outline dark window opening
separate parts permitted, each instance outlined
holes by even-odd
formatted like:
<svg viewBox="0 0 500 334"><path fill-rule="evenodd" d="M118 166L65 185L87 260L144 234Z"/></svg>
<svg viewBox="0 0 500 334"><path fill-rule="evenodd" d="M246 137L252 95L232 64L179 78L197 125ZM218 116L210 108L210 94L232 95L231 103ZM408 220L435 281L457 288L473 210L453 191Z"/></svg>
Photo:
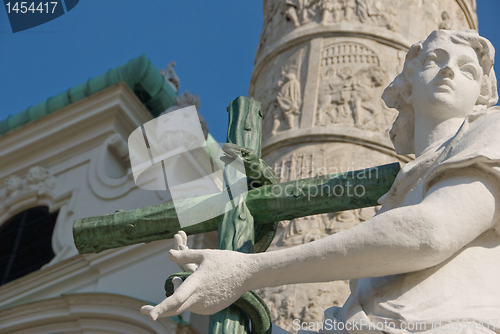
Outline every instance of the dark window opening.
<svg viewBox="0 0 500 334"><path fill-rule="evenodd" d="M37 207L25 211L15 216L0 226L0 285L4 284L28 274L39 269L48 262L55 256L52 249L52 236L58 213L49 213L48 207Z"/></svg>

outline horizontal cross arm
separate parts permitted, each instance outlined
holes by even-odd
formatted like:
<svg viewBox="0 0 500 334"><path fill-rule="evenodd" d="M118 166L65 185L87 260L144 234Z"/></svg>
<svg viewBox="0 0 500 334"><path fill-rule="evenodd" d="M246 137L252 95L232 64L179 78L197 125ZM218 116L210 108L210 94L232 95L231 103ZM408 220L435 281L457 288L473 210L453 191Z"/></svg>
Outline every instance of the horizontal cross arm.
<svg viewBox="0 0 500 334"><path fill-rule="evenodd" d="M399 163L386 165L345 173L340 173L264 186L248 192L246 200L247 206L255 220L255 224L264 224L317 214L342 211L378 205L377 200L389 190L400 168ZM217 230L221 217L212 218L197 224L181 228L173 202L126 211L121 211L111 214L75 220L73 230L75 245L80 253L91 253L128 245L171 238L182 228L189 235ZM177 210L187 210L194 217L203 216L205 212L199 208L206 208L207 201L221 202L224 194L215 194L177 202Z"/></svg>

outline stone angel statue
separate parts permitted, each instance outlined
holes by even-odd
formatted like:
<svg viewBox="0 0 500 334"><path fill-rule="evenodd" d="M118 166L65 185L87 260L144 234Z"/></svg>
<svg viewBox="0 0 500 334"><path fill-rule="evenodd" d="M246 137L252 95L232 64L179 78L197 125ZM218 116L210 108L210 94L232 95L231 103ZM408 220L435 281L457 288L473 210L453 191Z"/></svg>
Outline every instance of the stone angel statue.
<svg viewBox="0 0 500 334"><path fill-rule="evenodd" d="M495 333L500 333L500 324L494 321L500 317L500 215L500 109L494 106L498 100L495 74L493 70L494 49L490 42L473 31L438 30L431 33L427 39L412 46L407 54L403 70L385 90L383 98L387 105L400 111L389 134L398 154L415 154L415 159L403 167L390 191L380 199L383 208L372 218L353 228L307 244L266 253L248 254L222 250L193 250L186 248L183 233L176 236L178 248L170 251L170 258L181 266L194 271L177 289L174 294L156 306L144 306L141 311L153 318L177 315L186 310L202 314L212 314L227 307L248 290L290 284L351 279L351 295L343 307L332 307L326 311L322 333Z"/></svg>

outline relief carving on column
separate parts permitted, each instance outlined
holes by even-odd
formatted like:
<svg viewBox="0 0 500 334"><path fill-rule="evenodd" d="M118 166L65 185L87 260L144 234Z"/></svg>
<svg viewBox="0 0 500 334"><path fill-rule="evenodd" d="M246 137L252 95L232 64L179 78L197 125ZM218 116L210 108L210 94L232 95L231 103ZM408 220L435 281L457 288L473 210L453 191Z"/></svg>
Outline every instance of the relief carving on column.
<svg viewBox="0 0 500 334"><path fill-rule="evenodd" d="M389 29L394 29L394 20L397 14L397 10L400 0L295 0L278 0L272 1L268 0L266 6L265 25L273 22L274 17L279 15L282 21L286 21L288 25L296 28L304 25L310 23L331 24L343 21L349 21L373 24L383 26Z"/></svg>
<svg viewBox="0 0 500 334"><path fill-rule="evenodd" d="M471 29L464 12L456 0L413 0L408 7L410 12L418 14L414 23L416 23L412 30L415 37L413 38L423 39L432 31L437 29L454 30ZM474 10L476 2L467 0L470 4L472 9Z"/></svg>
<svg viewBox="0 0 500 334"><path fill-rule="evenodd" d="M377 25L384 26L388 29L395 30L395 20L397 13L397 9L399 5L399 0L387 0L383 1L379 0L355 0L356 4L355 11L359 19L363 23L371 23Z"/></svg>
<svg viewBox="0 0 500 334"><path fill-rule="evenodd" d="M296 70L289 70L288 72L282 71L282 76L284 79L278 82L279 91L276 97L280 111L275 114L273 125L272 134L275 135L283 121L286 129L294 129L298 127L298 121L299 109L301 101L301 84L297 77Z"/></svg>
<svg viewBox="0 0 500 334"><path fill-rule="evenodd" d="M347 22L367 24L384 27L390 30L396 30L397 23L396 18L401 0L267 0L264 4L264 23L260 40L260 44L257 53L266 45L275 41L297 28L307 25L329 25L343 22Z"/></svg>
<svg viewBox="0 0 500 334"><path fill-rule="evenodd" d="M274 136L279 132L298 128L300 119L300 111L302 100L302 75L301 71L304 53L304 47L295 52L287 60L282 63L281 70L281 75L277 75L266 82L266 86L259 98L262 103L264 117L263 124L263 140L267 139L270 135Z"/></svg>
<svg viewBox="0 0 500 334"><path fill-rule="evenodd" d="M380 62L377 54L362 44L352 43L336 43L328 45L322 50L319 91L317 108L315 118L315 126L331 126L354 127L365 130L384 132L388 130L394 118L394 113L385 108L377 93L377 88L383 86L387 79L386 73L380 66Z"/></svg>
<svg viewBox="0 0 500 334"><path fill-rule="evenodd" d="M441 15L441 19L442 19L439 25L439 29L448 30L452 30L453 26L453 22L447 10L443 11Z"/></svg>

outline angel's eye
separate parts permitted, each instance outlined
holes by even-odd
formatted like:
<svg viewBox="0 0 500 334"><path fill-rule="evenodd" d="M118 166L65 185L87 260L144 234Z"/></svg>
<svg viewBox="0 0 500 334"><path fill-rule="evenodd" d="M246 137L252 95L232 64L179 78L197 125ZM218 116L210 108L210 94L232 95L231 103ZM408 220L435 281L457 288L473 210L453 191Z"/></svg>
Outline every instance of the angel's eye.
<svg viewBox="0 0 500 334"><path fill-rule="evenodd" d="M436 55L432 54L429 54L425 59L423 63L426 66L431 66L436 64L437 60L437 59Z"/></svg>
<svg viewBox="0 0 500 334"><path fill-rule="evenodd" d="M465 76L469 78L474 80L477 79L478 75L477 69L472 65L470 64L465 64L460 67L460 69Z"/></svg>

